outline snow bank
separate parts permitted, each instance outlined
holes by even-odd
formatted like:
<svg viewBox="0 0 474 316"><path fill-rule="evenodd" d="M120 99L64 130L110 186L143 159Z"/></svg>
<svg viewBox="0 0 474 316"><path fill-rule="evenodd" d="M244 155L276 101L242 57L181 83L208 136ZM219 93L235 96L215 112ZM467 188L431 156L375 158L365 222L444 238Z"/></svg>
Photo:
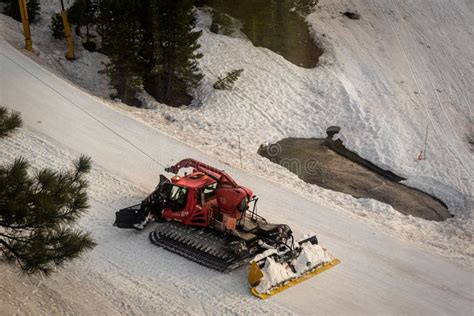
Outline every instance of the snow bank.
<svg viewBox="0 0 474 316"><path fill-rule="evenodd" d="M277 250L273 248L271 249L265 250L265 251L255 256L252 260L253 262L257 262L260 261L265 258L277 253Z"/></svg>
<svg viewBox="0 0 474 316"><path fill-rule="evenodd" d="M300 255L291 263L294 267L297 274L300 275L306 272L311 270L320 265L325 263L329 263L331 260L329 253L320 246L316 244L312 244L308 242L301 246L302 249Z"/></svg>
<svg viewBox="0 0 474 316"><path fill-rule="evenodd" d="M265 293L272 288L277 285L294 277L295 275L288 266L283 264L277 263L270 257L266 259L264 267L261 269L263 276L259 284L255 289L260 293Z"/></svg>
<svg viewBox="0 0 474 316"><path fill-rule="evenodd" d="M323 264L331 262L332 259L328 252L318 245L308 242L301 245L301 251L297 258L293 259L290 264L284 263L278 263L271 257L267 258L263 267L261 270L263 274L261 281L255 289L260 293L265 293L274 287L304 274ZM255 257L254 261L258 261Z"/></svg>

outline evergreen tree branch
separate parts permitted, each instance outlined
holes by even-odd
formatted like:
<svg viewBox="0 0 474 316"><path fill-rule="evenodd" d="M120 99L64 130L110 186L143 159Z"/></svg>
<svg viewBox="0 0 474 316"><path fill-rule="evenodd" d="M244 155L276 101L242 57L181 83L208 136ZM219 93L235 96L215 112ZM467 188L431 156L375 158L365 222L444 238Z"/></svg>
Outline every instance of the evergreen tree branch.
<svg viewBox="0 0 474 316"><path fill-rule="evenodd" d="M1 107L0 105L0 138L7 136L16 129L21 127L22 126L22 122L21 117L19 112L11 111L10 114L6 107Z"/></svg>
<svg viewBox="0 0 474 316"><path fill-rule="evenodd" d="M84 175L90 170L91 164L90 158L83 156L74 162L74 169L66 172L58 172L48 169L40 170L34 177L30 177L27 171L29 164L23 158L18 158L10 166L0 166L0 249L8 261L16 260L24 272L33 273L41 271L47 274L51 272L54 266L59 266L69 260L76 258L86 251L91 249L96 245L89 234L68 227L83 213L88 209L86 188L88 183L84 180Z"/></svg>
<svg viewBox="0 0 474 316"><path fill-rule="evenodd" d="M12 236L13 235L9 235L1 233L0 232L0 237L2 237L12 240L19 242L28 242L28 240L24 238Z"/></svg>

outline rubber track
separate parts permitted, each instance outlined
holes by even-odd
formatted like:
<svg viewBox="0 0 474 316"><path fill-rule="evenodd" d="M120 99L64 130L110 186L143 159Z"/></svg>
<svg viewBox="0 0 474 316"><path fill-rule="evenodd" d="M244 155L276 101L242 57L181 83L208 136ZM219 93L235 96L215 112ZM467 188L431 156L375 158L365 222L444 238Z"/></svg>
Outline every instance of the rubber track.
<svg viewBox="0 0 474 316"><path fill-rule="evenodd" d="M177 228L172 224L167 226L168 223L162 223L163 226L150 233L149 238L152 243L169 251L182 256L206 267L222 272L229 272L236 269L245 264L249 261L250 256L240 257L231 256L227 255L227 259L222 258L197 248L189 244L189 239L187 243L183 243L182 240L189 236L184 236L174 233L176 234L167 233L167 229ZM192 229L189 229L190 235L192 235ZM199 233L194 236L199 239ZM168 235L174 235L175 237L171 237ZM194 230L195 232L199 232L199 230ZM177 238L176 235L180 235Z"/></svg>

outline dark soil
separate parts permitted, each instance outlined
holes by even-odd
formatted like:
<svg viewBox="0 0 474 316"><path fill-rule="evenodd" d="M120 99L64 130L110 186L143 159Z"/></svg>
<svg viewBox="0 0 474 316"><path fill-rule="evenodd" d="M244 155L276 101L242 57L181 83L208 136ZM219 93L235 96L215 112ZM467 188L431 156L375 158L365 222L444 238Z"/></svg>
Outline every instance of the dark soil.
<svg viewBox="0 0 474 316"><path fill-rule="evenodd" d="M300 178L306 182L336 191L346 193L358 198L371 198L389 204L401 213L418 217L428 220L441 221L452 217L443 201L421 191L397 182L404 179L387 170L382 169L345 148L341 141L336 141L313 138L309 139L287 138L268 146L263 146L259 149L258 153L276 163L280 164L294 173Z"/></svg>

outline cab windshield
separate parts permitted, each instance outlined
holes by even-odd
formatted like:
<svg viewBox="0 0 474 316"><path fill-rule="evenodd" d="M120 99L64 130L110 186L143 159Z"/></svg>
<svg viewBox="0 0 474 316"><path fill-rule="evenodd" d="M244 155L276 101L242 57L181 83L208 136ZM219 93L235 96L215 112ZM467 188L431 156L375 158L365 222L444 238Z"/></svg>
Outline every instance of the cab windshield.
<svg viewBox="0 0 474 316"><path fill-rule="evenodd" d="M169 193L166 195L168 196L167 203L167 207L171 209L174 212L180 211L185 208L187 200L188 190L187 188L178 186L176 185L171 185L169 188Z"/></svg>

